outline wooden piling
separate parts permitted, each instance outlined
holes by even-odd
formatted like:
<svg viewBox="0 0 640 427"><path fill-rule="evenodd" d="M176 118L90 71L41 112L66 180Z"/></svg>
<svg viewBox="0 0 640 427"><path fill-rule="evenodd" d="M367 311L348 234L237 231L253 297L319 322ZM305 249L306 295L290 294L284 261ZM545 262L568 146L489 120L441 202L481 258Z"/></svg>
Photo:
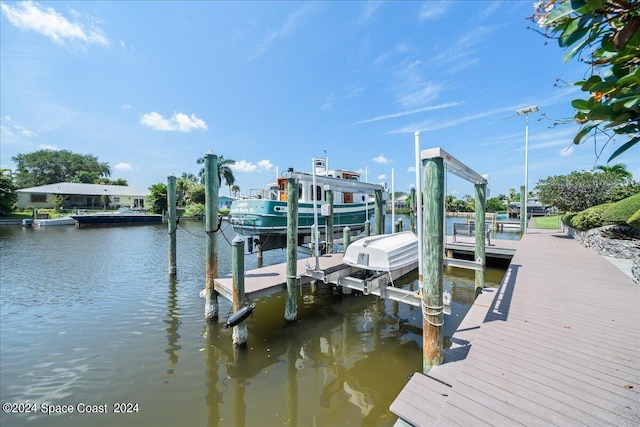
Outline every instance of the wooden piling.
<svg viewBox="0 0 640 427"><path fill-rule="evenodd" d="M410 213L410 227L411 231L416 232L416 225L415 223L417 211L416 213L416 190L415 188L411 188L411 192Z"/></svg>
<svg viewBox="0 0 640 427"><path fill-rule="evenodd" d="M346 251L348 247L350 244L350 228L347 226L345 226L343 230L343 253L346 253Z"/></svg>
<svg viewBox="0 0 640 427"><path fill-rule="evenodd" d="M485 269L486 259L485 255L486 233L486 184L475 184L475 260L482 264L482 269L475 270L475 283L476 295L479 289L483 289L485 285Z"/></svg>
<svg viewBox="0 0 640 427"><path fill-rule="evenodd" d="M170 175L168 178L167 194L168 206L168 223L169 245L168 255L169 273L171 276L175 276L177 272L176 241L177 220L176 201L176 179L175 175Z"/></svg>
<svg viewBox="0 0 640 427"><path fill-rule="evenodd" d="M520 188L520 237L522 238L523 235L526 231L526 222L527 214L525 206L525 199L526 195L524 194L525 190L525 186L523 184ZM524 210L525 212L522 211Z"/></svg>
<svg viewBox="0 0 640 427"><path fill-rule="evenodd" d="M444 209L444 165L443 158L439 157L424 160L422 165L424 202L423 207L421 245L422 243L423 273L422 311L423 315L423 371L426 375L433 366L440 365L443 361L443 291Z"/></svg>
<svg viewBox="0 0 640 427"><path fill-rule="evenodd" d="M212 321L218 319L218 294L214 287L214 281L218 274L218 261L216 249L217 241L217 234L219 222L218 213L218 192L219 188L218 171L218 157L210 151L205 156L205 220L206 242L206 275L205 298L205 319Z"/></svg>
<svg viewBox="0 0 640 427"><path fill-rule="evenodd" d="M366 220L364 224L364 232L365 236L370 236L371 234L371 224L369 220Z"/></svg>
<svg viewBox="0 0 640 427"><path fill-rule="evenodd" d="M375 202L374 210L375 222L375 226L374 231L375 235L380 235L384 234L384 215L382 195L382 190L375 190L374 196Z"/></svg>
<svg viewBox="0 0 640 427"><path fill-rule="evenodd" d="M245 278L244 255L244 241L238 234L232 241L232 263L233 311L236 312L242 308L245 300ZM246 321L243 320L239 325L233 327L232 340L234 345L240 347L246 346L248 335Z"/></svg>
<svg viewBox="0 0 640 427"><path fill-rule="evenodd" d="M287 292L284 317L286 321L294 321L297 317L297 297L296 293L297 271L297 243L298 221L298 186L294 177L287 179L287 189L288 193L287 202L287 261L286 269L287 277Z"/></svg>
<svg viewBox="0 0 640 427"><path fill-rule="evenodd" d="M330 254L333 253L333 232L334 228L333 215L333 207L334 201L333 192L330 188L326 192L326 199L328 206L328 215L326 219L326 253Z"/></svg>

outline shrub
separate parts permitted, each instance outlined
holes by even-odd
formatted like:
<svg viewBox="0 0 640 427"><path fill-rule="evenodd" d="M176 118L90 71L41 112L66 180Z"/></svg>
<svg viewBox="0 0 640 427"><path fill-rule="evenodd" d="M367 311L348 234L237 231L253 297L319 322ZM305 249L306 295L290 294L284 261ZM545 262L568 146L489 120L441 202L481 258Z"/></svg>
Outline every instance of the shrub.
<svg viewBox="0 0 640 427"><path fill-rule="evenodd" d="M571 226L571 221L577 214L578 213L568 212L570 213L566 213L560 217L563 224Z"/></svg>
<svg viewBox="0 0 640 427"><path fill-rule="evenodd" d="M185 207L184 212L184 216L191 217L205 216L205 206L202 204L193 204Z"/></svg>
<svg viewBox="0 0 640 427"><path fill-rule="evenodd" d="M630 226L636 229L640 230L640 209L639 209L632 215L627 219L626 223Z"/></svg>
<svg viewBox="0 0 640 427"><path fill-rule="evenodd" d="M599 227L603 225L603 212L613 204L607 203L605 204L597 205L580 212L571 218L570 225L573 227L583 231Z"/></svg>
<svg viewBox="0 0 640 427"><path fill-rule="evenodd" d="M640 194L636 194L636 195L629 197L612 204L603 213L602 217L604 224L625 224L629 218L636 213L636 211L640 210Z"/></svg>

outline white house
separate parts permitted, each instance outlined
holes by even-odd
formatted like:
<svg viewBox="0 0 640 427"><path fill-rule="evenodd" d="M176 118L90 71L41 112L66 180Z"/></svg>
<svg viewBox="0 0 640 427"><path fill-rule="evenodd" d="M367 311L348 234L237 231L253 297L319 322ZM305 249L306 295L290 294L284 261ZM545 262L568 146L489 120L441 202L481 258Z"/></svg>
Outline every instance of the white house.
<svg viewBox="0 0 640 427"><path fill-rule="evenodd" d="M16 191L18 196L17 205L18 209L25 209L29 207L40 209L53 207L52 201L57 196L64 196L63 209L102 209L105 205L109 208L129 207L134 208L145 208L146 199L150 196L149 190L142 190L127 186L62 182L42 186L20 189Z"/></svg>

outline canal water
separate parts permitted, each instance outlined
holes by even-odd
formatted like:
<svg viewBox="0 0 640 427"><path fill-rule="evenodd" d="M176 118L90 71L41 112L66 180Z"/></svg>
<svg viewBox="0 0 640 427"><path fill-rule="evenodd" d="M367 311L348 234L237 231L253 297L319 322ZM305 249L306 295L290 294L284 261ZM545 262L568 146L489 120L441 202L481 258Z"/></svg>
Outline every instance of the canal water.
<svg viewBox="0 0 640 427"><path fill-rule="evenodd" d="M0 227L0 398L3 408L0 418L1 426L348 426L392 426L396 418L388 409L411 373L422 370L421 310L409 306L355 293L344 296L340 290L319 285L315 291L305 285L298 294L298 321L286 326L283 318L285 295L281 293L257 300L254 315L248 319L249 336L247 349L234 349L230 330L222 327L231 310L230 303L220 296L220 322L208 325L204 320L204 300L198 296L205 282L205 236L202 222L183 222L177 232L177 277L171 280L168 274L168 238L166 225L83 229L67 226L44 228ZM446 269L445 289L452 293L451 315L445 317L444 333L449 338L474 300L473 271ZM229 241L236 235L227 227L218 241L220 276L231 274ZM264 253L264 265L285 261L285 251L275 250ZM488 286L498 286L505 271L489 268L486 275ZM416 275L395 282L398 286L417 288ZM256 254L246 256L246 269L256 268Z"/></svg>

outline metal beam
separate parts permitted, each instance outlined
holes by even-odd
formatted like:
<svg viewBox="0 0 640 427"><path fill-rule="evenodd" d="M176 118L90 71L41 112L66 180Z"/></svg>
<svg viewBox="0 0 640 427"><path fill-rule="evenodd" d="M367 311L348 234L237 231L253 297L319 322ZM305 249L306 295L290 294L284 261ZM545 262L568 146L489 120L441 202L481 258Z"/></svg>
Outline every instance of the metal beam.
<svg viewBox="0 0 640 427"><path fill-rule="evenodd" d="M421 151L421 159L424 160L436 158L443 158L447 172L451 173L474 184L486 184L488 183L487 179L471 169L448 153L439 147L429 149Z"/></svg>
<svg viewBox="0 0 640 427"><path fill-rule="evenodd" d="M352 181L339 178L322 176L316 175L316 185L329 185L332 190L337 191L357 191L369 194L373 194L376 190L380 191L384 191L385 187L379 184L367 183L359 181ZM311 175L307 173L295 172L286 172L284 175L290 178L293 178L298 180L303 179L308 180Z"/></svg>

